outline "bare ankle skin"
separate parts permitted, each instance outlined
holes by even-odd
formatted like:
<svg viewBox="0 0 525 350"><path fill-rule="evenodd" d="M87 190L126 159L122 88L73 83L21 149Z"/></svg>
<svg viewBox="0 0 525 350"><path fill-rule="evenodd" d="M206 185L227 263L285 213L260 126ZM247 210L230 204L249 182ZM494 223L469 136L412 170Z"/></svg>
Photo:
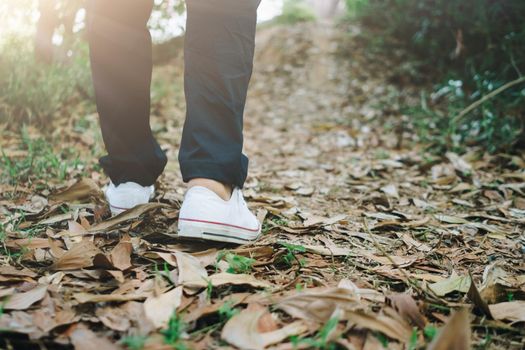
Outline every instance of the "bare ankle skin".
<svg viewBox="0 0 525 350"><path fill-rule="evenodd" d="M200 186L205 187L216 193L219 197L226 201L230 199L233 189L231 185L224 184L220 182L211 179L201 178L191 179L188 183L188 188L191 188L195 186Z"/></svg>

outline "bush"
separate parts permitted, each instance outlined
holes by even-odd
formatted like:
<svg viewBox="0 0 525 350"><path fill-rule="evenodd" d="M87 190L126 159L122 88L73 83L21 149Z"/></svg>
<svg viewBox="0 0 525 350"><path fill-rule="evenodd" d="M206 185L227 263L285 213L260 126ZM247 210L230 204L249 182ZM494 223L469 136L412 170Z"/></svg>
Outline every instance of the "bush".
<svg viewBox="0 0 525 350"><path fill-rule="evenodd" d="M309 22L315 20L315 16L311 9L301 0L285 0L283 7L282 14L277 17L276 20L277 23L286 24L293 24L301 22Z"/></svg>
<svg viewBox="0 0 525 350"><path fill-rule="evenodd" d="M10 38L2 43L0 49L2 53L0 57L0 122L16 128L26 122L40 127L49 125L53 117L61 112L66 113L68 107L77 106L79 102L93 97L90 71L88 62L87 47L78 44L75 48L71 59L66 62L47 65L35 61L32 45L32 41L24 38Z"/></svg>
<svg viewBox="0 0 525 350"><path fill-rule="evenodd" d="M437 125L433 136L440 138L444 148L459 148L467 144L476 143L493 152L512 149L525 135L525 84L518 84L495 95L463 118L453 119L464 108L502 86L521 77L525 69L525 2L520 0L347 0L348 10L367 27L371 28L385 39L381 41L387 50L401 46L409 51L414 62L419 61L419 73L431 77L434 82L434 91L422 105L442 109L447 113L432 113L430 109L411 112L419 119L435 119L428 122L419 120L419 124Z"/></svg>

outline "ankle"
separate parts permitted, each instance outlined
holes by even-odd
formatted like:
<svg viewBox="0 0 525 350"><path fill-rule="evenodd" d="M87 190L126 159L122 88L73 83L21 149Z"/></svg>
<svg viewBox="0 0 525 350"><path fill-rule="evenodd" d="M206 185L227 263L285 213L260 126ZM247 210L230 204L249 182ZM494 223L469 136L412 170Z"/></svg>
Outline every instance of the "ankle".
<svg viewBox="0 0 525 350"><path fill-rule="evenodd" d="M221 198L226 201L230 199L233 191L233 189L231 185L224 184L215 180L203 178L197 178L193 179L188 182L188 189L197 186L201 186L207 188L217 194Z"/></svg>

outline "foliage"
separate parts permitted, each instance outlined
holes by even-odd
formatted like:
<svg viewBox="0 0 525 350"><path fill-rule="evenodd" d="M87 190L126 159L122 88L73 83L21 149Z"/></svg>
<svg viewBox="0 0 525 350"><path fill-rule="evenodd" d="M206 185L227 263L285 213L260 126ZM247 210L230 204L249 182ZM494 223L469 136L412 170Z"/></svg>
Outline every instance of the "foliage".
<svg viewBox="0 0 525 350"><path fill-rule="evenodd" d="M282 14L277 17L276 20L277 23L286 24L295 24L301 22L310 22L315 20L315 15L309 7L305 5L303 0L285 0L283 7Z"/></svg>
<svg viewBox="0 0 525 350"><path fill-rule="evenodd" d="M0 169L1 183L5 181L15 185L24 182L31 182L41 179L50 179L65 180L68 174L72 169L79 168L82 164L79 158L79 154L75 154L72 149L65 149L60 152L56 152L44 138L32 138L29 134L26 128L22 128L21 133L22 138L21 151L26 154L21 158L7 156L2 148L0 148Z"/></svg>
<svg viewBox="0 0 525 350"><path fill-rule="evenodd" d="M525 25L525 2L518 0L475 0L471 1L453 0L346 0L350 12L381 37L380 43L388 52L397 47L405 47L411 54L410 60L418 67L417 74L433 78L435 87L433 93L426 96L420 107L406 110L419 124L418 130L429 134L425 139L439 146L435 150L440 152L446 149L461 150L465 145L479 144L491 152L510 149L525 137L525 87L521 84L502 92L459 120L452 121L453 117L470 104L507 83L521 77L525 69ZM435 113L436 108L444 113Z"/></svg>
<svg viewBox="0 0 525 350"><path fill-rule="evenodd" d="M305 246L291 244L284 242L278 242L284 249L285 247L285 252L282 256L280 260L285 266L289 267L293 267L294 261L298 263L299 267L304 267L305 263L304 259L299 259L298 254L307 252Z"/></svg>
<svg viewBox="0 0 525 350"><path fill-rule="evenodd" d="M185 350L186 346L181 342L183 334L185 333L187 326L179 315L175 311L168 322L167 329L161 330L161 334L163 334L165 343L172 346L175 350Z"/></svg>
<svg viewBox="0 0 525 350"><path fill-rule="evenodd" d="M147 338L147 336L129 336L122 338L119 343L123 345L128 349L133 350L140 350L144 348Z"/></svg>
<svg viewBox="0 0 525 350"><path fill-rule="evenodd" d="M236 307L235 309L234 306L233 302L229 301L228 301L221 305L218 311L219 316L221 320L222 321L226 321L233 317L234 316L239 313L239 311Z"/></svg>
<svg viewBox="0 0 525 350"><path fill-rule="evenodd" d="M27 39L17 37L13 37L1 44L0 69L0 122L5 123L10 126L18 126L24 123L30 123L40 127L49 126L52 119L60 113L68 113L68 108L75 106L81 101L92 97L90 71L88 63L87 46L78 44L72 58L67 62L63 62L47 65L36 62L32 48Z"/></svg>
<svg viewBox="0 0 525 350"><path fill-rule="evenodd" d="M217 262L223 259L228 263L229 267L227 270L228 273L235 273L239 274L248 273L252 270L253 265L256 261L254 259L234 254L227 252L220 252L217 258Z"/></svg>
<svg viewBox="0 0 525 350"><path fill-rule="evenodd" d="M339 322L339 319L336 317L331 317L326 323L319 331L314 337L304 338L292 337L291 341L294 346L297 347L301 345L305 345L309 347L309 348L325 350L333 350L337 348L337 346L330 338L330 337L336 329Z"/></svg>

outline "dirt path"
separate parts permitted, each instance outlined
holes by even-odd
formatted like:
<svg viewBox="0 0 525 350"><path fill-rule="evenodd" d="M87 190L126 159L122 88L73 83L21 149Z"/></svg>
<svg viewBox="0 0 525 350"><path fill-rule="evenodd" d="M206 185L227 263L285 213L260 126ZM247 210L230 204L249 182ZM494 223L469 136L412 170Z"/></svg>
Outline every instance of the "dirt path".
<svg viewBox="0 0 525 350"><path fill-rule="evenodd" d="M523 260L525 217L524 158L487 155L475 150L462 158L451 153L443 157L432 156L419 145L409 120L399 112L398 100L418 96L415 87L402 92L388 82L396 67L369 53L356 27L341 29L325 23L267 28L259 32L255 67L245 119L245 149L251 160L250 174L244 193L264 223L264 237L254 245L237 248L177 241L175 228L179 204L184 192L176 162L184 105L180 88L155 99L153 126L171 160L160 182L156 202L113 220L104 219L98 186L104 179L90 167L89 178L57 197L31 188L15 202L4 197L1 212L15 213L19 210L34 210L6 229L5 249L17 256L4 256L5 265L0 268L0 297L10 295L0 320L0 328L11 330L6 340L20 349L30 346L13 332L23 333L52 345L73 343L79 350L97 343L104 349L114 349L110 343L127 336L127 343L144 340L146 349L182 348L215 348L226 342L241 348L261 348L276 343L279 349L327 347L332 342L341 348L395 349L424 347L434 337L445 349L449 340L462 350L470 340L487 348L521 349L524 337L523 329L511 322L524 321L525 269ZM180 83L181 66L176 64L156 69L156 76ZM440 338L432 335L448 321L451 313L455 314ZM35 237L28 240L21 231L35 226ZM98 138L95 125L81 137ZM179 316L167 322L174 309ZM469 271L478 289L471 287ZM463 306L467 311L454 313Z"/></svg>

